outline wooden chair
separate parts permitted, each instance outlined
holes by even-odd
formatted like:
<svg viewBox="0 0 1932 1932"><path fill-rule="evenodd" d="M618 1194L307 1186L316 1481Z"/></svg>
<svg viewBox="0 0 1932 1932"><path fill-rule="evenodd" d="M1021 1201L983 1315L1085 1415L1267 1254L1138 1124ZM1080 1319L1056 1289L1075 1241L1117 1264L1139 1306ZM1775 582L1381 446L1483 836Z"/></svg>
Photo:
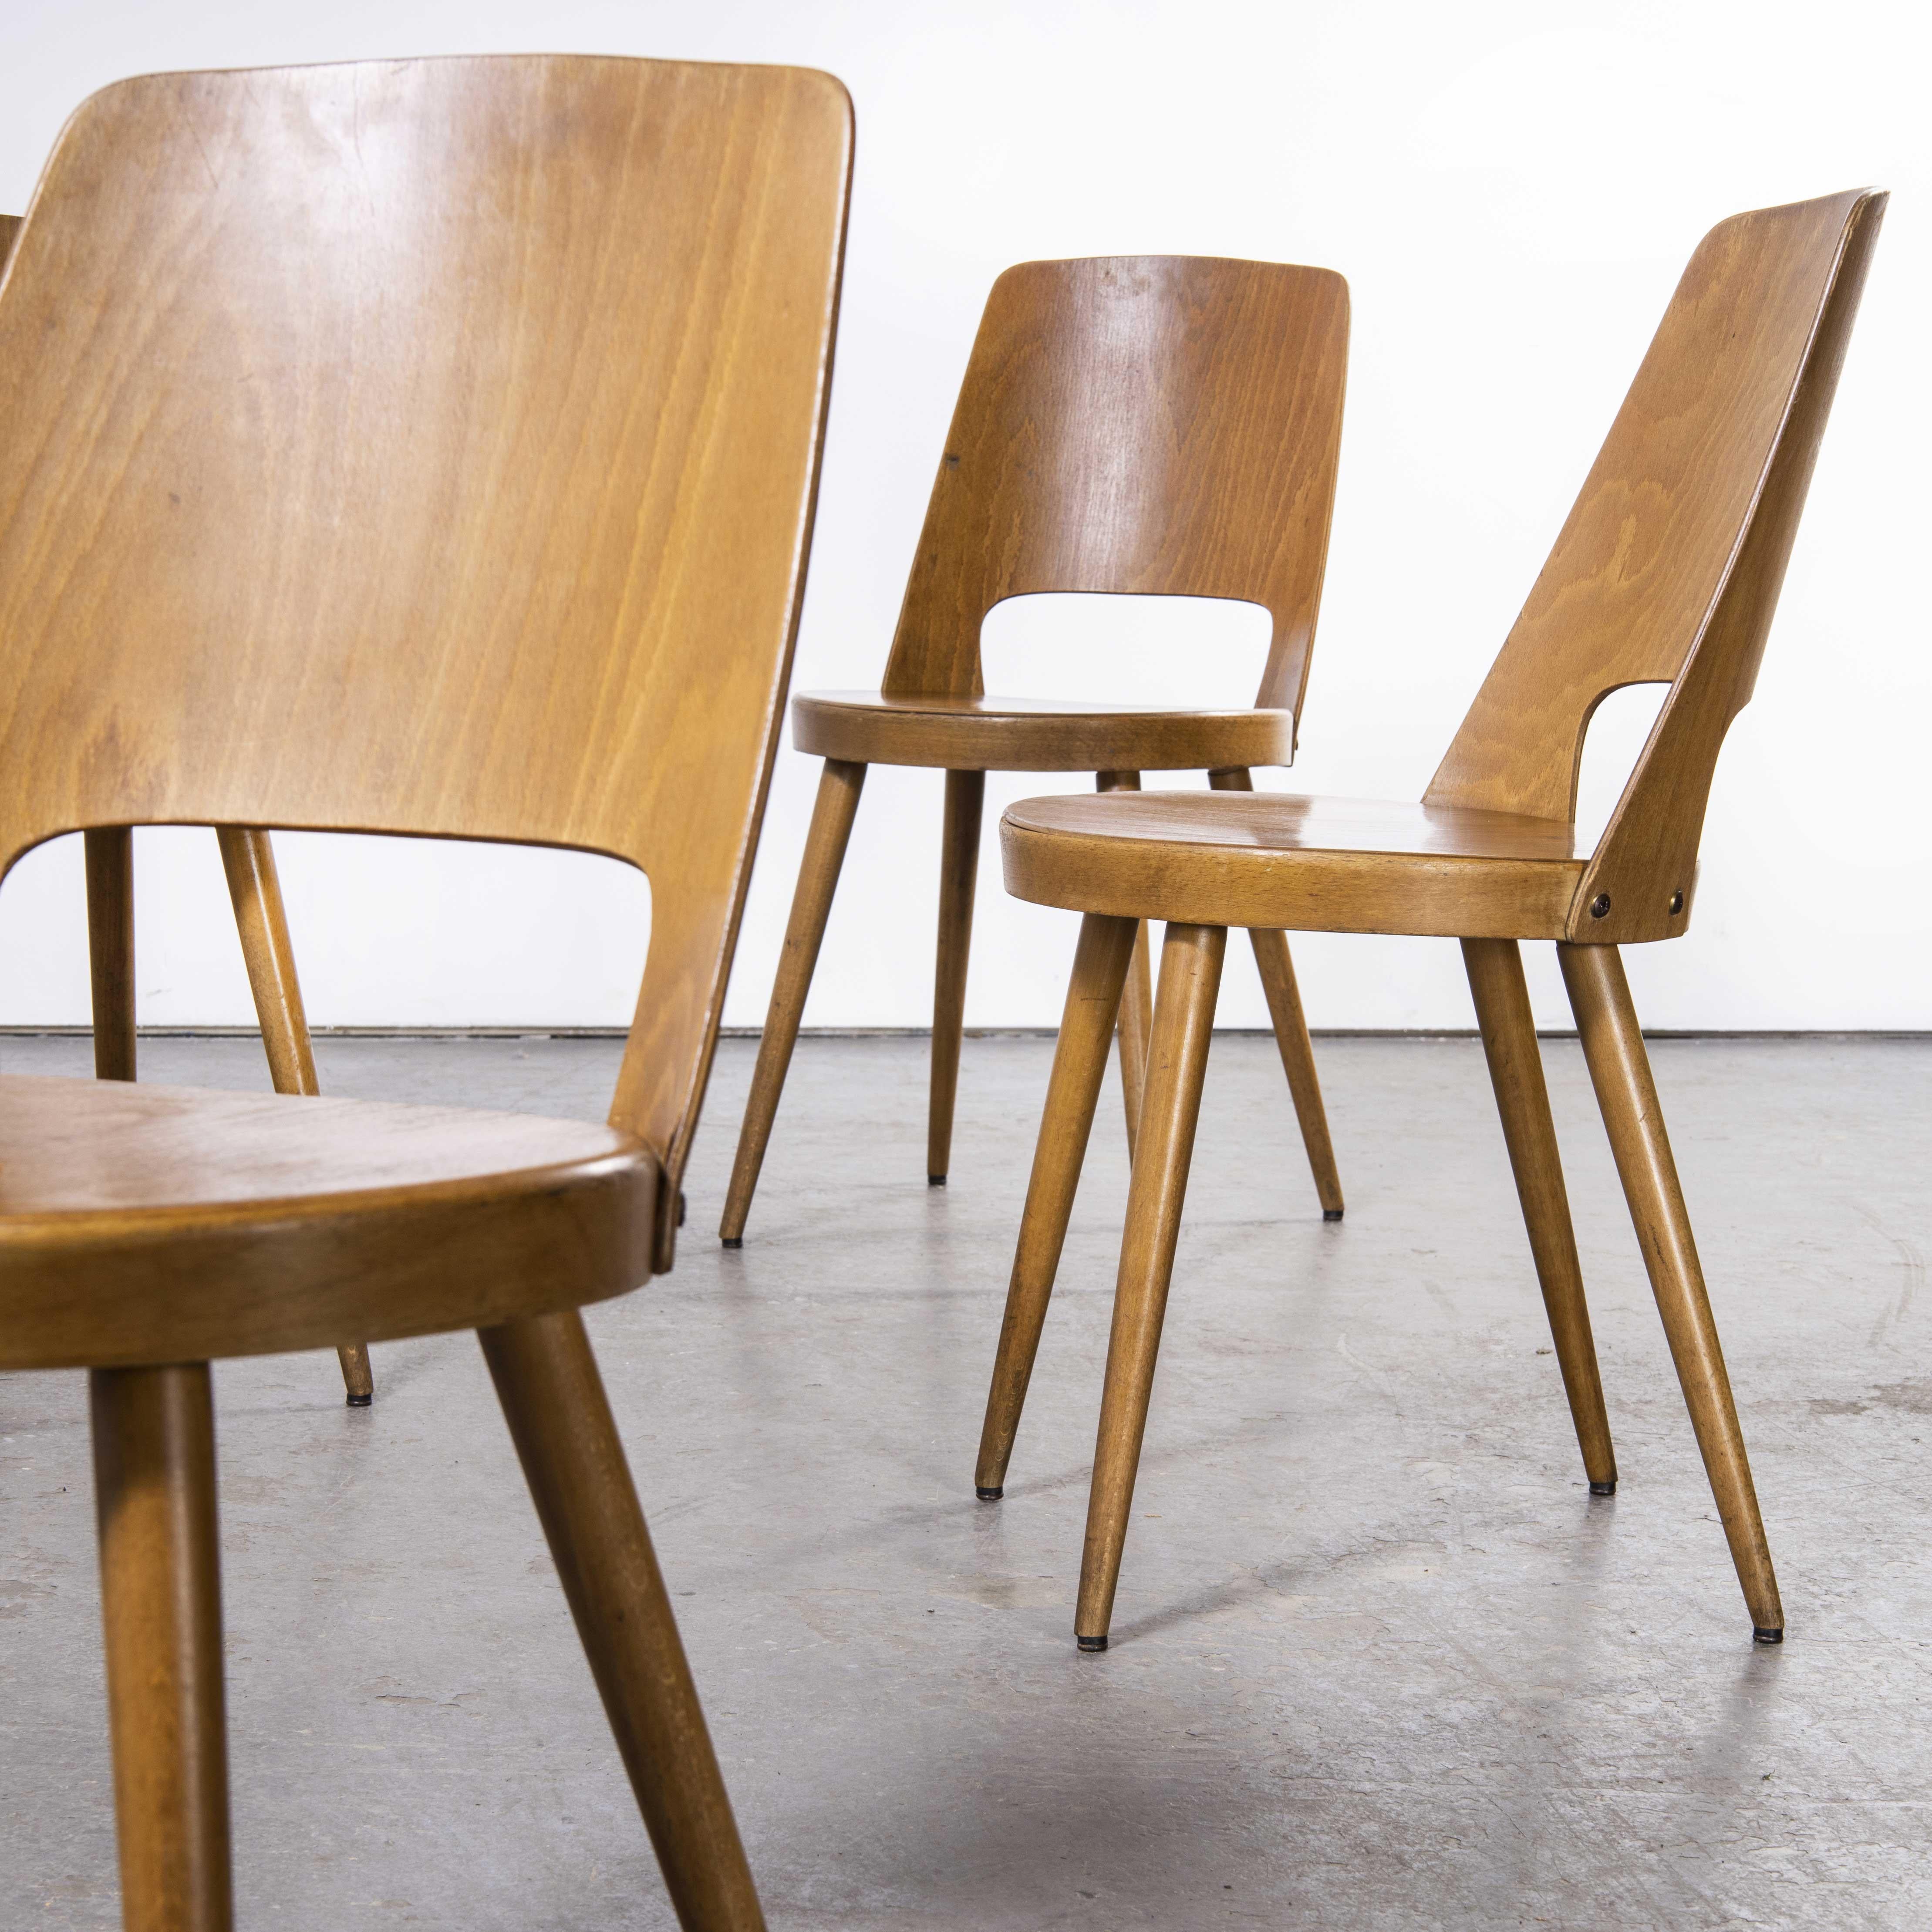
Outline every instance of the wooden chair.
<svg viewBox="0 0 1932 1932"><path fill-rule="evenodd" d="M992 291L956 408L880 692L807 693L793 706L795 746L826 759L719 1230L726 1246L740 1245L868 766L879 763L946 770L927 1159L928 1184L944 1185L948 1173L986 771L1095 771L1100 790L1136 789L1144 770L1207 769L1217 788L1248 790L1250 766L1292 763L1323 574L1342 407L1348 324L1347 284L1330 271L1232 260L1133 257L1026 263L1004 273ZM1203 711L990 698L984 694L980 638L986 614L1010 596L1064 591L1196 596L1252 601L1270 613L1273 638L1254 709ZM1286 938L1256 930L1252 942L1324 1213L1340 1220L1344 1204ZM1120 1056L1130 1144L1138 1117L1151 1000L1145 939L1138 942L1120 1023Z"/></svg>
<svg viewBox="0 0 1932 1932"><path fill-rule="evenodd" d="M1015 804L1001 826L1006 886L1022 898L1085 913L1018 1243L979 1454L979 1495L1000 1495L1082 1160L1102 1063L1139 920L1168 921L1117 1291L1075 1629L1082 1649L1106 1648L1191 1153L1228 926L1460 938L1558 1361L1593 1494L1614 1492L1616 1470L1518 941L1556 940L1594 1087L1757 1640L1780 1641L1784 1618L1706 1292L1618 946L1682 935L1690 922L1698 842L1714 762L1729 722L1750 697L1886 199L1854 193L1738 216L1715 229L1696 250L1544 572L1420 806L1289 796L1038 799ZM1612 690L1646 682L1671 687L1613 815L1593 852L1576 851L1573 821L1581 744L1593 709Z"/></svg>
<svg viewBox="0 0 1932 1932"><path fill-rule="evenodd" d="M260 827L224 826L216 834L274 1086L278 1092L314 1095L320 1090L270 835ZM131 831L113 827L84 834L97 1076L132 1080L136 1068ZM374 1400L373 1374L366 1345L346 1342L337 1348L349 1406L368 1406ZM22 218L0 214L0 275Z"/></svg>
<svg viewBox="0 0 1932 1932"><path fill-rule="evenodd" d="M130 1928L226 1928L230 1912L210 1358L476 1328L681 1922L755 1928L759 1908L578 1308L671 1265L677 1204L771 764L810 535L844 228L851 111L836 81L797 69L519 56L149 77L112 87L81 107L51 158L0 293L0 872L49 837L153 822L382 832L577 847L627 860L652 881L652 943L608 1125L103 1082L0 1078L0 1368L89 1370L124 1919Z"/></svg>

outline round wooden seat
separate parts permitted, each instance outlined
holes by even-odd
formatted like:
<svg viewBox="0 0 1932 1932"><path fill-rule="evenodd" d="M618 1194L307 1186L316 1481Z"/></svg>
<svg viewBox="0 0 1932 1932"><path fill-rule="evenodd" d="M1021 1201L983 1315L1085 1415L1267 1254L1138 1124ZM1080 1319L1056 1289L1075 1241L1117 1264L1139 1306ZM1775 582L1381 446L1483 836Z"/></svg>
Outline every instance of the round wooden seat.
<svg viewBox="0 0 1932 1932"><path fill-rule="evenodd" d="M1006 812L1000 828L1005 884L1010 893L1034 902L1089 912L1207 926L1467 937L1562 939L1586 862L1573 854L1573 827L1561 821L1441 805L1236 792L1120 792L1020 800Z"/></svg>
<svg viewBox="0 0 1932 1932"><path fill-rule="evenodd" d="M1290 764L1294 752L1294 716L1290 710L1266 708L1185 711L1136 704L1111 704L992 697L889 696L877 692L826 692L800 694L793 705L794 740L798 751L857 764L880 764L962 770L1108 771L1192 770Z"/></svg>
<svg viewBox="0 0 1932 1932"><path fill-rule="evenodd" d="M650 1275L658 1162L643 1142L610 1126L487 1112L168 1088L115 1081L0 1077L0 1370L157 1364L332 1346L344 1334L383 1340L503 1322L620 1294Z"/></svg>

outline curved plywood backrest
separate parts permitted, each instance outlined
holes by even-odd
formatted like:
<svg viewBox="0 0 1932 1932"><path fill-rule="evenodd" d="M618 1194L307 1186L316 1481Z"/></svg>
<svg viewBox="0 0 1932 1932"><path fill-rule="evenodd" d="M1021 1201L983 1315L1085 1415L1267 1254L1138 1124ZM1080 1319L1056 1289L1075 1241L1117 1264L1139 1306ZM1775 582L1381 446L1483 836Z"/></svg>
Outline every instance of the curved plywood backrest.
<svg viewBox="0 0 1932 1932"><path fill-rule="evenodd" d="M0 286L0 868L38 842L80 826L162 822L244 824L543 843L615 854L651 877L652 950L613 1116L657 1146L675 1183L706 1070L788 670L815 491L844 233L851 139L850 102L837 81L798 69L521 56L148 77L111 87L80 107L51 157Z"/></svg>
<svg viewBox="0 0 1932 1932"><path fill-rule="evenodd" d="M1696 250L1546 566L1426 794L1428 800L1565 820L1573 817L1583 737L1594 706L1613 689L1645 682L1672 686L1580 887L1571 936L1608 944L1672 936L1688 920L1698 841L1714 765L1729 722L1750 695L1886 201L1882 194L1858 191L1738 215L1714 228Z"/></svg>
<svg viewBox="0 0 1932 1932"><path fill-rule="evenodd" d="M1024 263L1004 273L992 290L969 362L908 587L884 686L888 695L982 695L979 638L984 615L1003 598L1040 592L1139 592L1237 598L1263 604L1274 621L1259 704L1299 710L1317 613L1335 484L1347 352L1347 284L1328 270L1223 260L1153 256Z"/></svg>

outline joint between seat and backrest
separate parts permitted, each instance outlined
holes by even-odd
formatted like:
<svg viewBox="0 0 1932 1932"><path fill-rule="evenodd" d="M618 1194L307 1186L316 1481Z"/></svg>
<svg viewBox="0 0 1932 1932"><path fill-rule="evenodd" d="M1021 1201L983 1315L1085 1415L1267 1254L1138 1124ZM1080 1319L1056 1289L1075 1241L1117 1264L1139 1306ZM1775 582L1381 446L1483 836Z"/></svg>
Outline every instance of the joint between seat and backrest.
<svg viewBox="0 0 1932 1932"><path fill-rule="evenodd" d="M1325 564L1343 401L1348 321L1347 284L1327 269L1208 258L1146 256L1027 262L1006 271L993 288L976 339L931 497L882 687L889 697L985 695L980 637L986 613L1009 597L1053 592L1198 596L1254 602L1270 610L1274 629L1257 704L1300 712Z"/></svg>
<svg viewBox="0 0 1932 1932"><path fill-rule="evenodd" d="M0 288L0 873L46 838L98 825L188 823L387 832L573 847L628 860L652 880L652 944L612 1118L659 1152L672 1202L709 1065L790 664L815 500L850 182L851 105L836 80L803 70L581 56L497 56L142 77L104 89L76 112L48 162Z"/></svg>
<svg viewBox="0 0 1932 1932"><path fill-rule="evenodd" d="M1662 682L1671 688L1575 896L1568 937L1585 943L1618 944L1673 937L1687 927L1694 892L1696 850L1715 761L1730 722L1750 695L1886 200L1883 194L1864 190L1737 216L1714 228L1693 256L1618 417L1530 597L1427 790L1425 800L1571 820L1585 733L1598 703L1630 684Z"/></svg>

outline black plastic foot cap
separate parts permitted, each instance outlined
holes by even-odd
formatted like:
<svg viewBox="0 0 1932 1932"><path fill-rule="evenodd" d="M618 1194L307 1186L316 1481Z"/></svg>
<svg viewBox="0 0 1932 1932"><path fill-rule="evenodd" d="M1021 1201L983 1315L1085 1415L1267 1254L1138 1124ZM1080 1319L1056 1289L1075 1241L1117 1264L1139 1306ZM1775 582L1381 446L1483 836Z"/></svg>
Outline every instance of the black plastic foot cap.
<svg viewBox="0 0 1932 1932"><path fill-rule="evenodd" d="M1617 1480L1613 1478L1607 1481L1591 1481L1588 1485L1589 1492L1594 1496L1613 1496L1617 1492Z"/></svg>
<svg viewBox="0 0 1932 1932"><path fill-rule="evenodd" d="M1079 1651L1083 1653L1096 1654L1106 1652L1108 1646L1108 1638L1106 1634L1096 1636L1076 1635L1076 1642Z"/></svg>
<svg viewBox="0 0 1932 1932"><path fill-rule="evenodd" d="M1753 1632L1754 1640L1756 1643L1768 1646L1781 1645L1784 1640L1784 1631L1781 1627L1769 1628L1754 1626Z"/></svg>
<svg viewBox="0 0 1932 1932"><path fill-rule="evenodd" d="M725 1250L741 1250L743 1244L742 1237L721 1237L721 1244Z"/></svg>
<svg viewBox="0 0 1932 1932"><path fill-rule="evenodd" d="M928 1187L944 1187L947 1184L947 1176L944 1174L929 1174L928 1178Z"/></svg>
<svg viewBox="0 0 1932 1932"><path fill-rule="evenodd" d="M373 1392L366 1394L348 1394L345 1398L346 1406L356 1408L367 1408L373 1404Z"/></svg>
<svg viewBox="0 0 1932 1932"><path fill-rule="evenodd" d="M1340 1222L1344 1217L1344 1210L1339 1208L1324 1209L1323 1219L1325 1222Z"/></svg>
<svg viewBox="0 0 1932 1932"><path fill-rule="evenodd" d="M993 1502L1000 1500L1004 1493L1003 1486L976 1486L976 1495L978 1499L982 1502Z"/></svg>

